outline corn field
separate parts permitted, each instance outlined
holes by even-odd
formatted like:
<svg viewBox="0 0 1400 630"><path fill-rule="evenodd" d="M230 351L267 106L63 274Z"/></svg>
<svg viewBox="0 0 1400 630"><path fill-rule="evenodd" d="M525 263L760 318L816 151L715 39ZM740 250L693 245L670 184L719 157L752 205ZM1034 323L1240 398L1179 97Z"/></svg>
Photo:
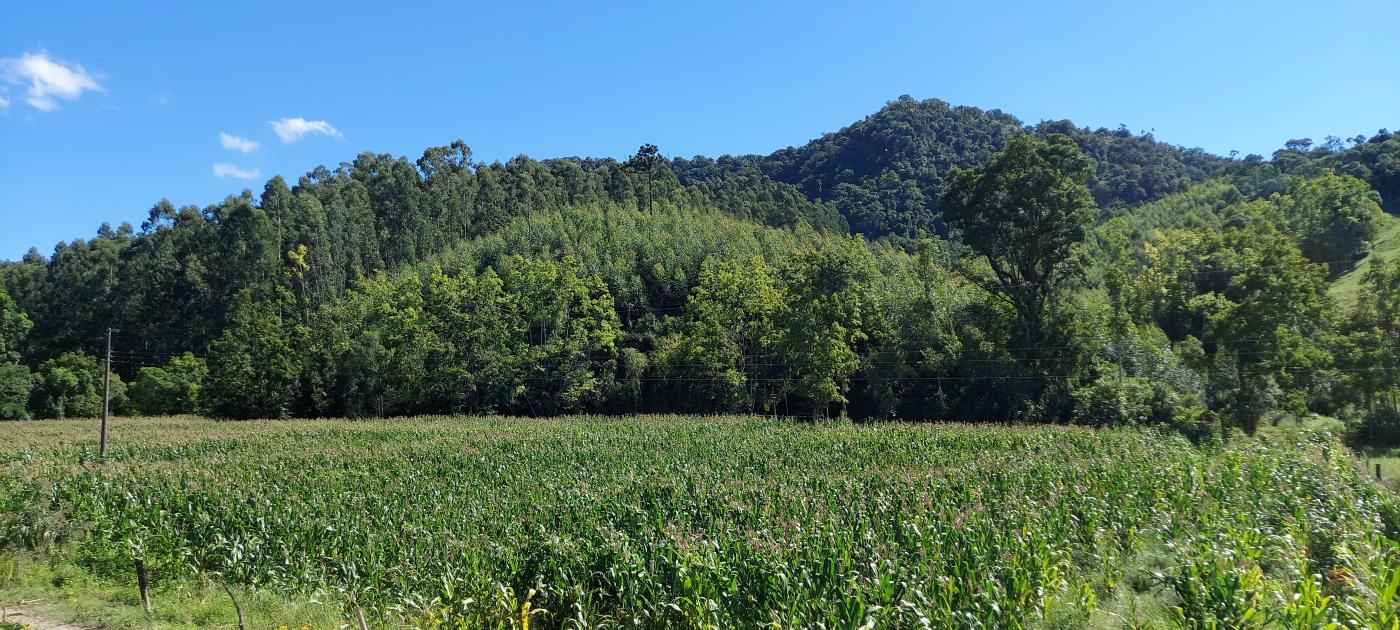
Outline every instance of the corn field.
<svg viewBox="0 0 1400 630"><path fill-rule="evenodd" d="M1162 622L1186 628L1400 628L1400 558L1397 503L1366 478L1331 435L1301 431L1200 447L1167 433L1046 427L802 424L755 418L665 417L559 419L441 418L389 421L216 422L196 419L122 420L114 425L108 459L99 462L93 421L0 423L0 545L70 555L99 576L134 582L131 565L140 559L157 585L199 578L338 601L377 625L439 628L794 627L1005 628L1134 624L1109 606L1125 592L1149 593L1164 602Z"/></svg>

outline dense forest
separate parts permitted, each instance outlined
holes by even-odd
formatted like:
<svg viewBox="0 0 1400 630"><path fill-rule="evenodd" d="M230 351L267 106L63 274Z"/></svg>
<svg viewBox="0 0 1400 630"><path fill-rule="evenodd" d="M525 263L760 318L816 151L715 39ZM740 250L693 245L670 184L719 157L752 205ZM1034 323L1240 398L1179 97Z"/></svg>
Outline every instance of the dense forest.
<svg viewBox="0 0 1400 630"><path fill-rule="evenodd" d="M626 161L575 158L478 163L464 142L427 149L418 160L373 153L201 207L157 202L142 225L101 226L94 236L0 265L0 418L93 416L101 412L105 331L112 328L113 406L123 414L205 413L221 417L376 416L471 412L546 415L574 412L758 412L810 417L994 420L1128 424L1169 423L1197 433L1314 411L1347 417L1358 434L1376 440L1400 439L1400 259L1373 252L1377 236L1400 210L1400 134L1292 140L1272 156L1223 157L1158 142L1150 133L1080 128L1066 120L1027 125L1008 114L903 97L847 128L766 156L666 158L651 144ZM1327 288L1370 256L1353 301L1341 306Z"/></svg>

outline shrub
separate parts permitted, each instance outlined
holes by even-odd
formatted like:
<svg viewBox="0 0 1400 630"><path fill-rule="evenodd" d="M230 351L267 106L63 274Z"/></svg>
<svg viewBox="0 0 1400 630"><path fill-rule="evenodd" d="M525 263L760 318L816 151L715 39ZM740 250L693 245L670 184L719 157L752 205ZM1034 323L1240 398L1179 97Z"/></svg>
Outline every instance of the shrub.
<svg viewBox="0 0 1400 630"><path fill-rule="evenodd" d="M1076 422L1087 425L1105 426L1143 425L1152 420L1153 412L1152 402L1154 397L1152 384L1144 379L1136 377L1125 377L1120 380L1114 376L1103 376L1084 386L1077 388L1073 392Z"/></svg>
<svg viewBox="0 0 1400 630"><path fill-rule="evenodd" d="M30 418L27 407L33 383L33 379L28 368L21 364L0 362L0 420L22 420Z"/></svg>
<svg viewBox="0 0 1400 630"><path fill-rule="evenodd" d="M202 408L201 389L208 372L204 359L187 353L172 359L165 367L145 367L140 370L136 380L131 384L129 396L134 410L142 415L166 415L199 412Z"/></svg>
<svg viewBox="0 0 1400 630"><path fill-rule="evenodd" d="M95 417L102 413L104 371L97 359L81 352L71 352L41 364L31 395L32 408L40 418L53 418ZM111 410L118 413L124 408L126 400L125 385L116 374L111 374Z"/></svg>

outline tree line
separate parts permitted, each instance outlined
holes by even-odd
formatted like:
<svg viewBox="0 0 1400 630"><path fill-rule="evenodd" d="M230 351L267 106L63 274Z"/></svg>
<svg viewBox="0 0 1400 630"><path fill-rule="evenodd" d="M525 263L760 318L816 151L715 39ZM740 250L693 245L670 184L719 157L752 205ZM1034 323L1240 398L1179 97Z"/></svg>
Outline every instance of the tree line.
<svg viewBox="0 0 1400 630"><path fill-rule="evenodd" d="M840 203L811 197L743 158L667 160L647 146L629 161L574 159L477 164L463 142L428 150L418 162L367 153L333 171L319 167L290 186L281 178L203 209L158 203L139 229L124 225L0 268L0 417L88 417L101 408L100 336L116 327L114 405L123 414L207 413L224 417L377 416L470 412L545 415L582 411L760 412L815 417L996 420L1254 427L1277 414L1319 411L1354 417L1359 430L1380 437L1396 431L1398 262L1373 265L1352 308L1341 308L1327 295L1328 282L1369 251L1386 202L1344 150L1302 154L1308 163L1227 161L1212 179L1135 206L1102 206L1104 163L1073 134L1015 133L981 162L950 170L937 190L940 232L892 230L877 240L858 235Z"/></svg>

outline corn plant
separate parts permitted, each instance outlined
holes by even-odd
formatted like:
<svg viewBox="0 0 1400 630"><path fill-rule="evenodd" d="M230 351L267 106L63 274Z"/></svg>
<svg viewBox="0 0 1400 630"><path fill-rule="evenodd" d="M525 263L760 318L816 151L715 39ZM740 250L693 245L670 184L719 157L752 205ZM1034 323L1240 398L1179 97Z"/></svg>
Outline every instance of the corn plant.
<svg viewBox="0 0 1400 630"><path fill-rule="evenodd" d="M0 423L0 543L7 548L58 548L109 579L130 584L132 562L140 559L158 585L210 574L233 586L339 597L353 626L360 610L374 623L441 628L615 628L842 627L1017 628L1039 625L1050 612L1088 624L1122 583L1145 584L1176 609L1174 623L1184 627L1396 628L1400 557L1382 522L1394 499L1363 477L1333 436L1295 433L1199 448L1178 437L1148 431L958 425L811 425L756 418L670 417L538 419L485 417L381 421L215 422L184 418L125 421L106 461L90 457L96 445L85 422ZM1172 565L1157 576L1132 573L1130 559L1150 545L1164 545Z"/></svg>

